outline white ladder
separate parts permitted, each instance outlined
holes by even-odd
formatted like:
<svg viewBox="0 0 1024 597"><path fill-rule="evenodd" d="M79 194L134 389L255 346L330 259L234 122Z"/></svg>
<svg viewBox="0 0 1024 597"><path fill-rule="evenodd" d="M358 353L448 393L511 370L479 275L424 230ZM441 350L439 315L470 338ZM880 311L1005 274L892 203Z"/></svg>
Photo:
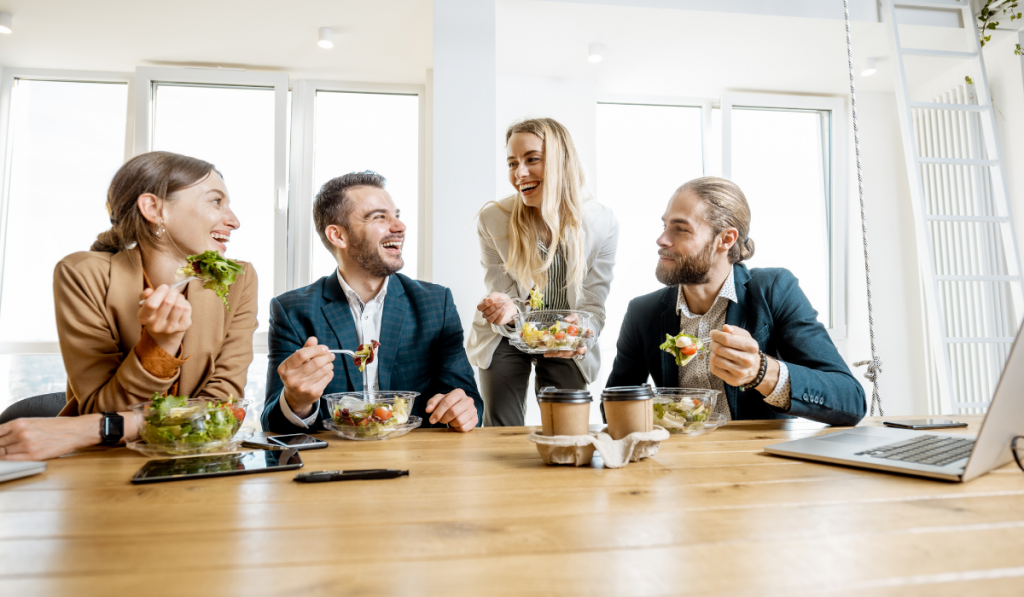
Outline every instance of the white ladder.
<svg viewBox="0 0 1024 597"><path fill-rule="evenodd" d="M977 22L969 0L884 0L904 151L909 178L925 308L926 334L930 355L929 371L940 396L934 403L940 412L950 414L982 412L988 406L1024 313L1024 299L1018 250L1008 205L1007 192L985 67L977 32ZM961 12L969 52L908 48L901 46L896 7L942 9ZM964 89L930 101L911 101L903 57L910 55L921 56L959 61L974 82Z"/></svg>

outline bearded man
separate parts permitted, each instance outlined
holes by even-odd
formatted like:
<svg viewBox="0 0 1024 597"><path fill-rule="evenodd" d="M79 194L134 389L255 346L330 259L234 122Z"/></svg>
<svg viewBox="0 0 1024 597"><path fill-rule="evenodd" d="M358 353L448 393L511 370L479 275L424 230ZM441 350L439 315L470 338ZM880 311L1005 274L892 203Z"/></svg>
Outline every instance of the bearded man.
<svg viewBox="0 0 1024 597"><path fill-rule="evenodd" d="M364 390L363 375L353 358L340 354L340 365L331 349L355 350L374 341L381 343L375 358L364 360L369 390L415 391L421 395L410 414L421 417L425 427L444 426L463 432L472 430L482 418L483 405L463 344L463 328L449 288L412 279L397 273L403 265L402 252L406 228L389 193L384 188L386 180L374 172L348 173L324 184L313 203L313 219L322 242L336 259L337 269L311 285L282 294L271 301L266 404L262 418L263 429L281 434L322 430L324 418L331 417L323 394Z"/></svg>
<svg viewBox="0 0 1024 597"><path fill-rule="evenodd" d="M801 417L832 425L855 426L865 415L865 391L846 366L794 275L784 268L748 269L742 262L754 255L754 243L749 237L750 209L740 187L723 178L703 177L684 184L674 194L663 217L664 232L658 239L659 259L655 275L667 288L631 300L620 331L615 361L606 386L640 385L652 377L656 386L715 389L726 395L716 403L716 411L729 419L765 419ZM682 334L711 339L709 352L697 355L682 367L676 365L676 357L660 348L667 337Z"/></svg>

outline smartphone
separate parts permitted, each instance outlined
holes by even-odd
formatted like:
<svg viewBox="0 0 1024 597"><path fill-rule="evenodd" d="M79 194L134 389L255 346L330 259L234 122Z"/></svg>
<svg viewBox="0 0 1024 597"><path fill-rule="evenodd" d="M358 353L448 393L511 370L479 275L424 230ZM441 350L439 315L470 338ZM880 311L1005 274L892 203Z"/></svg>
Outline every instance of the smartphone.
<svg viewBox="0 0 1024 597"><path fill-rule="evenodd" d="M930 419L909 420L901 421L883 421L883 425L891 427L920 430L925 429L960 428L969 426L966 423L944 419Z"/></svg>
<svg viewBox="0 0 1024 597"><path fill-rule="evenodd" d="M135 484L257 473L290 470L301 468L303 464L298 451L294 449L287 449L279 452L265 451L241 452L225 454L194 456L170 459L152 460L146 463L130 480Z"/></svg>
<svg viewBox="0 0 1024 597"><path fill-rule="evenodd" d="M252 448L268 450L282 450L288 448L299 450L318 449L325 448L328 446L327 442L306 434L290 434L292 435L272 436L265 436L259 435L251 437L243 442L243 446Z"/></svg>
<svg viewBox="0 0 1024 597"><path fill-rule="evenodd" d="M269 442L282 447L298 449L297 450L326 448L329 444L325 441L307 434L298 433L296 434L272 436L264 438Z"/></svg>

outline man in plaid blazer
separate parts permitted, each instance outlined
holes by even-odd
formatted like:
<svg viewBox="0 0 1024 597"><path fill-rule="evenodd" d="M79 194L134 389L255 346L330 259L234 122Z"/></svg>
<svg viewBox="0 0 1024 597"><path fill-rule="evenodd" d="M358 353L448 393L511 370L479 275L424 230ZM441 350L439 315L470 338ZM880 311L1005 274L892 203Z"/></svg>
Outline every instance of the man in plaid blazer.
<svg viewBox="0 0 1024 597"><path fill-rule="evenodd" d="M262 418L263 429L281 434L323 430L323 420L330 416L323 394L363 390L363 374L350 356L341 355L338 363L329 349L353 350L376 339L380 344L375 360L366 364L366 376L371 389L419 392L411 415L423 418L423 426L445 426L463 432L472 430L482 418L483 405L463 344L463 328L449 288L414 280L396 273L403 265L401 251L406 229L380 175L370 172L345 174L324 184L314 203L314 223L323 243L335 255L339 269L308 286L282 294L271 301L266 404Z"/></svg>

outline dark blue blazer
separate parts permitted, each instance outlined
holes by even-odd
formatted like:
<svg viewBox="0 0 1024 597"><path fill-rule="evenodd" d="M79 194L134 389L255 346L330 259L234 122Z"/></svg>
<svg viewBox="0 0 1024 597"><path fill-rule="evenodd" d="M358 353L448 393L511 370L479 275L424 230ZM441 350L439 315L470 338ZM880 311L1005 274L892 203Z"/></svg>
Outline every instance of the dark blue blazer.
<svg viewBox="0 0 1024 597"><path fill-rule="evenodd" d="M749 270L743 264L735 264L733 271L738 303L729 303L726 314L726 324L746 329L758 343L762 351L786 363L791 381L790 409L784 411L765 402L762 395L754 389L744 392L726 383L725 393L734 419L770 419L797 416L833 425L854 426L865 416L865 396L862 386L853 376L835 347L793 274L782 268L761 268ZM676 335L680 330L680 314L676 311L678 287L673 286L634 299L630 303L619 334L616 359L606 385L610 387L643 384L651 377L659 387L678 387L679 370L672 355L659 349L667 334Z"/></svg>
<svg viewBox="0 0 1024 597"><path fill-rule="evenodd" d="M419 392L412 414L423 418L423 427L431 427L425 410L427 399L460 388L475 401L479 420L483 420L483 404L463 344L463 328L449 288L396 275L390 277L383 308L378 369L379 387L383 390ZM335 272L308 286L282 294L271 301L269 338L269 362L266 387L266 404L262 417L262 429L277 433L306 432L286 419L279 405L283 384L277 372L278 366L305 343L310 335L333 349L355 349L359 344L351 309ZM339 354L334 363L334 377L325 389L324 394L363 390L362 375L349 356ZM329 416L326 400L320 399L320 416L312 427L314 431L323 430L323 418Z"/></svg>

